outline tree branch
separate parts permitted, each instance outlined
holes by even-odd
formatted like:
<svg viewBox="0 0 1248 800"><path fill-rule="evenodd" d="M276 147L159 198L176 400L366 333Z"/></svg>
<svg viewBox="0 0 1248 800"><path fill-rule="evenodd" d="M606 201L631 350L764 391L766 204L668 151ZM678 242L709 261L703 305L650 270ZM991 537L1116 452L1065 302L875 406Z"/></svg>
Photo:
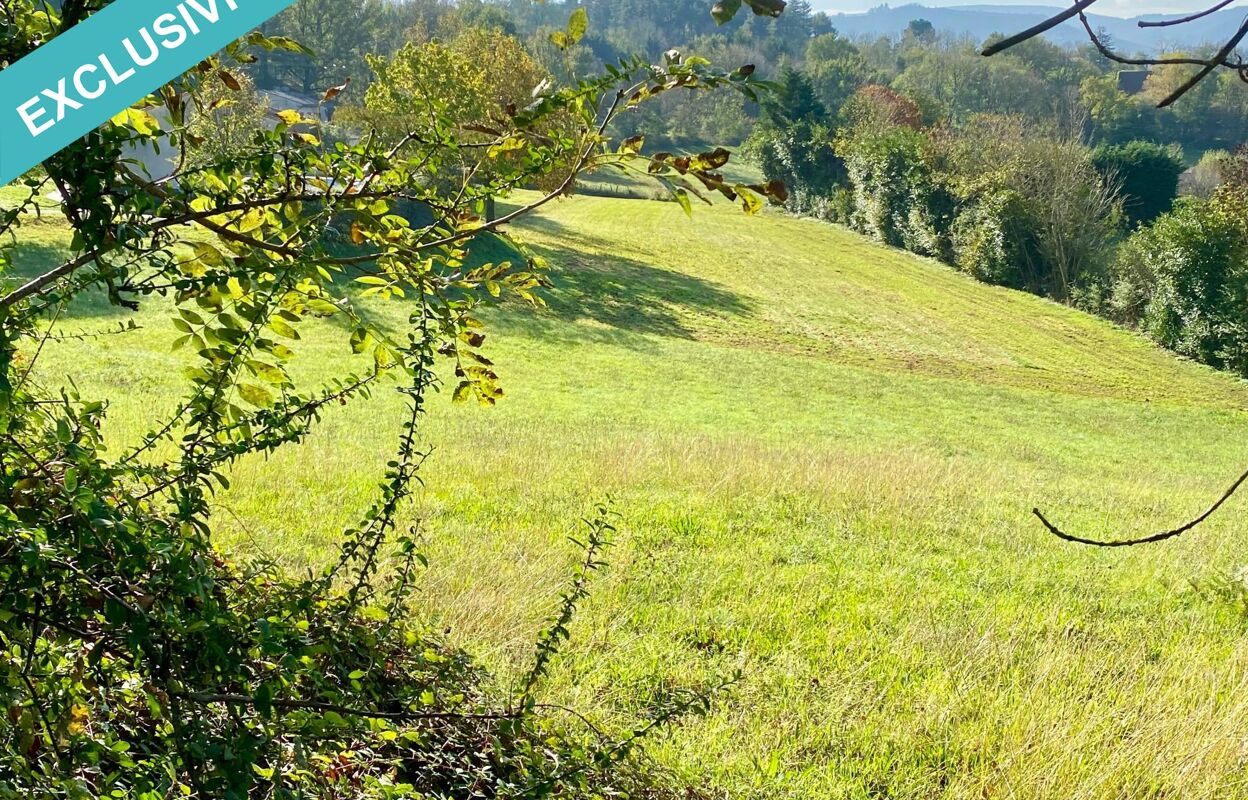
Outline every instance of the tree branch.
<svg viewBox="0 0 1248 800"><path fill-rule="evenodd" d="M1059 13L1028 29L987 47L981 52L985 56L991 56L1003 51L1042 34L1066 21L1075 17L1094 4L1098 0L1079 0L1077 3Z"/></svg>
<svg viewBox="0 0 1248 800"><path fill-rule="evenodd" d="M1183 17L1157 21L1148 21L1142 20L1137 23L1139 28L1159 28L1180 25L1189 23L1210 15L1232 4L1235 0L1222 0L1216 4L1202 11Z"/></svg>
<svg viewBox="0 0 1248 800"><path fill-rule="evenodd" d="M1106 541L1082 537L1065 532L1050 522L1039 509L1033 509L1033 513L1051 534L1065 541L1105 548L1127 547L1155 543L1179 537L1199 526L1213 515L1225 503L1233 496L1248 479L1248 471L1245 471L1210 508L1193 520L1177 528L1148 536L1138 538Z"/></svg>
<svg viewBox="0 0 1248 800"><path fill-rule="evenodd" d="M81 267L96 260L99 256L98 251L92 250L83 253L76 258L61 265L31 280L25 284L0 297L0 310L6 309L22 300L38 294L58 280L71 274Z"/></svg>
<svg viewBox="0 0 1248 800"><path fill-rule="evenodd" d="M1166 57L1148 58L1129 58L1121 55L1105 44L1093 29L1085 12L1099 0L1079 0L1063 11L1028 29L985 47L981 53L986 56L992 56L1040 35L1073 18L1078 17L1092 43L1102 56L1116 63L1139 66L1154 66L1172 64L1194 65L1201 68L1178 88L1160 102L1158 107L1166 107L1174 103L1220 66L1235 70L1248 82L1248 65L1241 59L1230 60L1231 55L1248 33L1248 20L1244 21L1233 34L1211 58ZM1138 25L1143 28L1155 28L1176 26L1203 18L1229 6L1235 0L1221 0L1202 11L1184 17L1151 22L1141 21Z"/></svg>

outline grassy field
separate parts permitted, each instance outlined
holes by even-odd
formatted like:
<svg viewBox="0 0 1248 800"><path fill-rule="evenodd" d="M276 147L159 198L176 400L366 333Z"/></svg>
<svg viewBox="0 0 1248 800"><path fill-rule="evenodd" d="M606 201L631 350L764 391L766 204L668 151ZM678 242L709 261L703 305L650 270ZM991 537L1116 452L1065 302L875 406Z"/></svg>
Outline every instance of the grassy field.
<svg viewBox="0 0 1248 800"><path fill-rule="evenodd" d="M427 537L426 615L504 674L523 662L577 552L565 539L596 500L610 496L622 517L612 564L586 607L548 695L616 726L663 691L743 669L744 679L710 716L653 743L649 752L682 776L750 798L1248 798L1248 624L1229 576L1248 560L1241 499L1199 532L1167 546L1119 551L1083 549L1046 537L1029 514L1035 504L1085 534L1109 536L1168 527L1206 506L1248 462L1248 387L1226 376L1174 359L1136 336L1042 299L978 284L934 263L880 248L834 227L775 216L746 218L721 205L687 220L675 204L577 197L522 225L519 233L552 262L556 287L544 312L510 308L493 313L489 352L501 367L510 399L491 411L437 402L424 431L432 448L425 488L409 514ZM218 507L224 545L301 567L324 559L337 529L363 510L390 449L401 405L388 390L364 405L332 414L311 442L269 460L243 463ZM139 334L58 344L42 361L47 382L71 367L85 394L110 397L115 433L133 438L151 409L174 407L180 360L168 350L174 332L155 311L144 311ZM347 359L342 333L328 324L301 348L299 372L309 377L330 373ZM65 231L53 221L30 229L17 269L35 270L65 248ZM64 323L67 331L97 328L123 319L105 307L84 304ZM366 311L397 327L402 306L377 304Z"/></svg>

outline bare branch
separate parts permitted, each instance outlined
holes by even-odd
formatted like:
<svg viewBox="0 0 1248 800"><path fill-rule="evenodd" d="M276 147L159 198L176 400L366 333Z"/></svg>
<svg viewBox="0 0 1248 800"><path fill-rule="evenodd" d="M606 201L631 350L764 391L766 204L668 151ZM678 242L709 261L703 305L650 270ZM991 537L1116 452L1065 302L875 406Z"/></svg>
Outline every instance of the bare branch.
<svg viewBox="0 0 1248 800"><path fill-rule="evenodd" d="M1010 48L1044 33L1066 21L1075 17L1094 4L1098 0L1080 0L1069 8L1028 29L987 47L983 51L983 55L991 56Z"/></svg>
<svg viewBox="0 0 1248 800"><path fill-rule="evenodd" d="M1157 57L1129 58L1114 51L1092 27L1085 12L1099 0L1079 0L1063 11L1028 29L985 47L981 53L986 56L992 56L1040 35L1077 16L1091 42L1102 56L1116 63L1137 66L1155 66L1173 64L1197 66L1201 68L1179 87L1159 103L1159 107L1166 107L1173 104L1219 67L1235 70L1243 80L1248 81L1248 65L1241 58L1231 58L1236 49L1248 33L1248 19L1241 23L1235 32L1214 55L1208 58L1180 57ZM1221 0L1200 12L1183 17L1151 22L1141 21L1138 25L1143 28L1158 28L1182 25L1208 16L1229 6L1235 0Z"/></svg>
<svg viewBox="0 0 1248 800"><path fill-rule="evenodd" d="M1223 47L1214 58L1207 63L1203 69L1198 72L1182 85L1159 103L1159 107L1165 107L1172 104L1193 88L1216 68L1221 65L1225 64L1227 58L1235 49L1248 32L1248 19L1242 24L1236 33Z"/></svg>
<svg viewBox="0 0 1248 800"><path fill-rule="evenodd" d="M96 251L91 250L83 253L76 258L42 274L10 292L0 298L0 309L7 308L23 299L36 295L60 279L71 274L79 268L96 260L99 255Z"/></svg>
<svg viewBox="0 0 1248 800"><path fill-rule="evenodd" d="M1177 528L1148 536L1138 538L1106 541L1082 537L1064 532L1049 521L1039 509L1033 509L1033 513L1053 535L1065 541L1105 548L1125 547L1155 543L1177 538L1194 529L1210 518L1225 503L1233 496L1248 479L1248 472L1246 470L1210 508L1193 520Z"/></svg>
<svg viewBox="0 0 1248 800"><path fill-rule="evenodd" d="M1202 11L1183 17L1157 21L1148 21L1142 20L1137 23L1139 28L1159 28L1180 25L1189 23L1210 15L1232 4L1235 0L1222 0L1216 4Z"/></svg>

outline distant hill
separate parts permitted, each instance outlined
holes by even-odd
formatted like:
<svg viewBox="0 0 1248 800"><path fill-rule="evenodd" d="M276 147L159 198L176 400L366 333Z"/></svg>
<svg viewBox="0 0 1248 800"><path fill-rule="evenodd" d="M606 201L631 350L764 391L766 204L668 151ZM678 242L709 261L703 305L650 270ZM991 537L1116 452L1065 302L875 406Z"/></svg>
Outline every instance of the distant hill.
<svg viewBox="0 0 1248 800"><path fill-rule="evenodd" d="M896 36L904 30L910 21L919 18L929 20L939 32L968 37L978 42L995 33L1010 33L1026 29L1060 10L1058 7L1036 6L973 5L932 8L917 3L893 7L882 5L866 12L831 14L832 22L839 32L850 37ZM1137 23L1142 20L1155 20L1163 17L1153 14L1128 19L1088 14L1094 27L1105 32L1118 50L1125 53L1155 53L1175 49L1192 48L1224 40L1228 31L1236 30L1245 17L1245 7L1227 9L1195 22L1173 28L1153 29L1140 28ZM1088 41L1082 25L1075 19L1057 27L1046 36L1059 44L1077 45Z"/></svg>

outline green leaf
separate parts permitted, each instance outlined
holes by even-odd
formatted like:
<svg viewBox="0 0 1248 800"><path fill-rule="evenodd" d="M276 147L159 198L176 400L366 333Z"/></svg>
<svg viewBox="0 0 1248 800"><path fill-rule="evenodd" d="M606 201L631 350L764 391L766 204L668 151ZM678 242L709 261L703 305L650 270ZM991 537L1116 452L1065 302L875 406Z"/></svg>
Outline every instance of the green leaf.
<svg viewBox="0 0 1248 800"><path fill-rule="evenodd" d="M740 9L743 0L721 0L713 6L711 14L717 23L722 25L732 20L736 15Z"/></svg>
<svg viewBox="0 0 1248 800"><path fill-rule="evenodd" d="M300 338L299 332L286 322L280 319L274 318L268 323L268 327L276 333L288 339L297 340Z"/></svg>
<svg viewBox="0 0 1248 800"><path fill-rule="evenodd" d="M753 215L759 213L763 207L763 203L760 197L747 187L742 186L738 186L737 190L739 198L746 213Z"/></svg>
<svg viewBox="0 0 1248 800"><path fill-rule="evenodd" d="M332 316L338 313L341 309L332 303L323 299L316 298L308 301L308 309L315 314L323 316Z"/></svg>
<svg viewBox="0 0 1248 800"><path fill-rule="evenodd" d="M580 42L589 28L589 18L586 8L582 6L574 10L570 18L567 30L570 44L574 45Z"/></svg>
<svg viewBox="0 0 1248 800"><path fill-rule="evenodd" d="M673 190L673 196L687 216L692 217L692 206L686 190L682 188L677 188Z"/></svg>
<svg viewBox="0 0 1248 800"><path fill-rule="evenodd" d="M284 371L279 367L260 361L252 360L248 362L248 366L256 376L273 385L280 386L287 383L287 377Z"/></svg>
<svg viewBox="0 0 1248 800"><path fill-rule="evenodd" d="M113 117L112 122L120 127L129 127L141 135L149 137L159 133L161 129L159 123L153 115L141 109L127 108Z"/></svg>
<svg viewBox="0 0 1248 800"><path fill-rule="evenodd" d="M398 361L397 356L387 347L379 344L374 350L374 363L378 370L387 370L394 366Z"/></svg>
<svg viewBox="0 0 1248 800"><path fill-rule="evenodd" d="M358 328L351 334L350 343L353 353L358 354L364 353L370 346L372 342L372 336L370 332L363 328Z"/></svg>
<svg viewBox="0 0 1248 800"><path fill-rule="evenodd" d="M240 384L238 388L240 397L248 403L259 408L272 408L275 402L274 396L270 390L262 386L255 384Z"/></svg>
<svg viewBox="0 0 1248 800"><path fill-rule="evenodd" d="M273 708L272 705L273 694L272 687L268 684L262 684L256 691L254 699L256 711L263 717L271 717Z"/></svg>
<svg viewBox="0 0 1248 800"><path fill-rule="evenodd" d="M222 266L225 262L225 258L218 249L210 244L202 242L197 242L192 245L196 259L209 266Z"/></svg>

